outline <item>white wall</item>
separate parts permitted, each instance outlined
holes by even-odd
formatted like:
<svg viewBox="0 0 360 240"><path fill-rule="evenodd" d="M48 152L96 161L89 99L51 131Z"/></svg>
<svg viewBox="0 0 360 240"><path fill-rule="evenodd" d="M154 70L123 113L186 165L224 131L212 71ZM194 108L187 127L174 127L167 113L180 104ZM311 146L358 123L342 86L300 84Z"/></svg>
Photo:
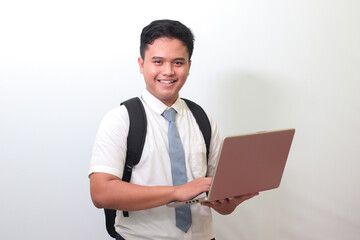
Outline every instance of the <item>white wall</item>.
<svg viewBox="0 0 360 240"><path fill-rule="evenodd" d="M92 205L89 195L89 185L87 175L92 145L99 122L105 113L118 105L120 101L139 94L144 86L137 64L140 30L152 20L163 18L178 19L193 29L196 39L191 75L181 94L200 103L217 118L222 135L295 127L297 130L280 189L264 192L254 199L243 204L230 216L215 215L216 239L338 239L355 240L360 236L360 178L358 173L360 166L360 98L358 94L360 77L360 2L354 0L308 1L264 0L182 1L178 2L160 1L133 1L126 3L119 1L36 1L1 1L0 6L0 192L0 239L108 239L103 223L103 213Z"/></svg>

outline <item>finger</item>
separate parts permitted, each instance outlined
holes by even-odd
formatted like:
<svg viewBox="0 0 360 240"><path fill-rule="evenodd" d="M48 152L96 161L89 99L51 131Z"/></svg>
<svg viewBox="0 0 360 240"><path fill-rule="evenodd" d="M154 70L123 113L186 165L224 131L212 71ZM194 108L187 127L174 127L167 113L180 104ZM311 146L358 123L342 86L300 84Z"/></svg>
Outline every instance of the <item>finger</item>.
<svg viewBox="0 0 360 240"><path fill-rule="evenodd" d="M259 193L257 192L255 193L254 193L238 196L233 199L241 199L245 198L252 197L259 195Z"/></svg>
<svg viewBox="0 0 360 240"><path fill-rule="evenodd" d="M203 203L199 203L203 206L211 207L212 206L211 203L207 202L201 202Z"/></svg>
<svg viewBox="0 0 360 240"><path fill-rule="evenodd" d="M230 202L235 204L239 204L257 195L255 194L256 195L250 194L248 195L244 195L233 198Z"/></svg>

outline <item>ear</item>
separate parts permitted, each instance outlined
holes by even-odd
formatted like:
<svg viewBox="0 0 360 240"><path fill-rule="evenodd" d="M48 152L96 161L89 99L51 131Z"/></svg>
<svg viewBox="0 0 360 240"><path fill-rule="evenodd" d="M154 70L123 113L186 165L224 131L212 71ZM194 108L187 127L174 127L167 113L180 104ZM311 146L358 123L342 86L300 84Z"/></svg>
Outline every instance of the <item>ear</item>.
<svg viewBox="0 0 360 240"><path fill-rule="evenodd" d="M190 74L190 69L192 61L190 60L189 60L188 73L189 76Z"/></svg>
<svg viewBox="0 0 360 240"><path fill-rule="evenodd" d="M145 73L144 72L143 70L144 66L144 61L140 56L138 59L139 69L141 74Z"/></svg>

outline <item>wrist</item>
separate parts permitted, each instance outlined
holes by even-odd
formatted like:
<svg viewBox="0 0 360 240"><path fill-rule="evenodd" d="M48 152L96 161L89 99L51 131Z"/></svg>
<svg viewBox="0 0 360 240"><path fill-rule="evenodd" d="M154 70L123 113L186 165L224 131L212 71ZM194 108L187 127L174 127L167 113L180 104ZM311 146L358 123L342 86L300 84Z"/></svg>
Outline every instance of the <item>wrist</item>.
<svg viewBox="0 0 360 240"><path fill-rule="evenodd" d="M169 198L169 202L173 202L178 200L177 191L177 187L175 186L169 186L169 195L168 195L170 199Z"/></svg>

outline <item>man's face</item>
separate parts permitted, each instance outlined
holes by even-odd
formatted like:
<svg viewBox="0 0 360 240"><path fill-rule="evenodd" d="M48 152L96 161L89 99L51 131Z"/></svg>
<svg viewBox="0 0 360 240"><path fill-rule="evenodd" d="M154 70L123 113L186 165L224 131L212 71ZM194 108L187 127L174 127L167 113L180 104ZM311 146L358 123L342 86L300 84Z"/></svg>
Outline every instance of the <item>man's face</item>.
<svg viewBox="0 0 360 240"><path fill-rule="evenodd" d="M171 106L176 100L180 90L185 83L188 76L191 63L187 49L183 42L177 39L172 39L163 37L155 40L152 45L148 45L143 60L141 57L138 59L140 71L144 76L146 88L149 92L168 106Z"/></svg>

